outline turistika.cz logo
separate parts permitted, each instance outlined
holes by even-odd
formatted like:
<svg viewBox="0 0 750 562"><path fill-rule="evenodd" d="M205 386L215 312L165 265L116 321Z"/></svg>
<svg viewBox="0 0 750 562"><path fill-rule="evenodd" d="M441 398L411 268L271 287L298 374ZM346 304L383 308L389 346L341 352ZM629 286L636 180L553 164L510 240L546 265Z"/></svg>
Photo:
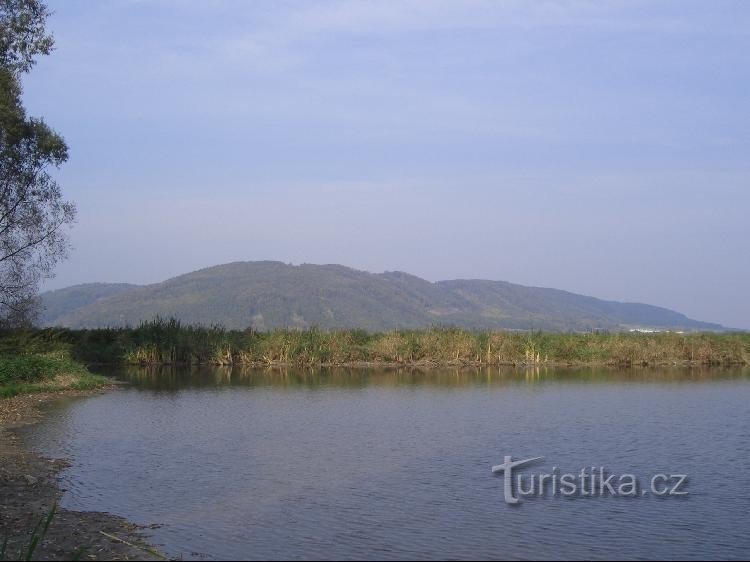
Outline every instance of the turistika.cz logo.
<svg viewBox="0 0 750 562"><path fill-rule="evenodd" d="M511 456L505 456L503 464L492 466L492 473L504 475L504 500L511 505L518 505L524 497L644 497L650 495L662 498L669 497L684 497L689 494L685 489L689 478L684 474L657 474L644 480L633 474L625 474L617 475L609 473L604 467L586 467L575 473L561 473L555 466L550 473L522 474L520 469L543 460L544 456L513 461ZM644 486L643 481L649 482Z"/></svg>

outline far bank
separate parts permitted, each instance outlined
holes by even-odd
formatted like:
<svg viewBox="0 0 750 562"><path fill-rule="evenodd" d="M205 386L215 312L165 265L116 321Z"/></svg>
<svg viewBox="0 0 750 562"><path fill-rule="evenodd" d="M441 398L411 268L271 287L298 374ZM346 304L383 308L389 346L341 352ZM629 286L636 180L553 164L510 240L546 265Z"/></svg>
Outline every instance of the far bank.
<svg viewBox="0 0 750 562"><path fill-rule="evenodd" d="M253 330L228 330L218 326L208 327L183 325L179 321L158 319L135 328L76 330L53 328L0 331L0 356L61 353L80 363L157 365L161 364L214 365L244 365L403 366L492 365L611 366L622 367L675 365L690 366L746 365L750 363L750 332L720 333L623 333L619 332L581 333L483 331L438 327L421 330L397 330L386 332L369 332L362 330L283 329L264 332Z"/></svg>

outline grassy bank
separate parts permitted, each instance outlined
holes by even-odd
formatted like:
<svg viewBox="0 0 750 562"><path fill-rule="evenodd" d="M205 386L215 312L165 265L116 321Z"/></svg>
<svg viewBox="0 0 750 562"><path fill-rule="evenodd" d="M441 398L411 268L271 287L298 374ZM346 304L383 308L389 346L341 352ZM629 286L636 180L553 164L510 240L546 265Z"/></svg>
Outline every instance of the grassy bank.
<svg viewBox="0 0 750 562"><path fill-rule="evenodd" d="M47 392L63 390L89 390L103 385L106 380L102 377L93 375L81 364L71 359L66 353L57 351L48 353L17 355L0 355L0 398L5 398L17 395L38 392Z"/></svg>
<svg viewBox="0 0 750 562"><path fill-rule="evenodd" d="M392 364L469 364L492 365L517 364L582 365L663 365L670 364L725 365L750 363L750 333L705 333L689 334L667 333L603 333L489 332L442 328L371 333L360 330L278 330L267 332L230 330L185 326L173 320L156 320L134 328L85 330L49 329L0 333L0 353L21 349L28 353L65 353L76 361L118 364L278 364L301 365Z"/></svg>

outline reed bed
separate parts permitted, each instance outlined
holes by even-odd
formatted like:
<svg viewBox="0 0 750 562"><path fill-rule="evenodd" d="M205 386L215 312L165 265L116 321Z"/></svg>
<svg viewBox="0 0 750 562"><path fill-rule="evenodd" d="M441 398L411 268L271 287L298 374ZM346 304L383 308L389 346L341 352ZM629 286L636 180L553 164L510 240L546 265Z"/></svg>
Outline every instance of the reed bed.
<svg viewBox="0 0 750 562"><path fill-rule="evenodd" d="M378 333L356 330L284 329L262 332L251 330L226 330L219 326L204 327L183 325L177 320L157 319L134 328L115 328L87 330L48 329L1 332L0 337L0 354L9 352L36 353L65 352L75 360L92 363L155 365L159 364L272 365L434 364L439 365L601 365L634 366L675 364L714 365L748 364L750 360L750 333L617 333L490 332L438 327L420 330L400 330Z"/></svg>

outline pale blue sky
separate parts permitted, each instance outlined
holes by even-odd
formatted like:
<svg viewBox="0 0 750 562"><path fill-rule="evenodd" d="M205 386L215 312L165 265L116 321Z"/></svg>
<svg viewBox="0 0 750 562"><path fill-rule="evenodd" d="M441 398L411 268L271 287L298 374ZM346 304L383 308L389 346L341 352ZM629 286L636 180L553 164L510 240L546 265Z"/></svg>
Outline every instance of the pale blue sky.
<svg viewBox="0 0 750 562"><path fill-rule="evenodd" d="M671 307L697 318L750 329L750 253L747 249L750 227L750 1L603 2L481 1L368 2L49 0L58 51L40 62L25 82L25 98L31 113L44 116L69 141L71 158L59 175L67 195L79 204L79 220L72 233L73 251L48 288L90 281L154 282L201 267L236 260L276 259L288 262L339 263L372 271L400 269L431 279L485 278L556 287L610 299L640 301Z"/></svg>

